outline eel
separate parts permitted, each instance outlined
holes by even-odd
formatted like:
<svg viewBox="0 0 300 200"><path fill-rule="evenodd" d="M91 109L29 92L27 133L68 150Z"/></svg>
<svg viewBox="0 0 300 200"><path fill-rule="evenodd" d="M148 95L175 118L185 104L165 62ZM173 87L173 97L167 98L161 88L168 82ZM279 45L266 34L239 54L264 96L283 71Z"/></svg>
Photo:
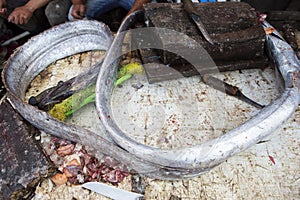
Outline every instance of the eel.
<svg viewBox="0 0 300 200"><path fill-rule="evenodd" d="M8 60L3 70L2 77L5 86L7 90L7 98L13 107L19 112L21 116L34 126L40 130L55 136L69 140L89 147L89 153L94 156L100 159L106 154L125 164L132 173L137 171L133 169L138 169L144 172L154 171L161 166L154 165L132 155L127 152L110 140L102 137L97 133L78 126L62 122L52 117L45 111L40 110L36 107L29 104L25 101L25 93L32 80L42 71L55 61L78 53L94 50L107 50L110 46L113 39L113 35L107 26L101 22L90 20L78 20L71 22L67 22L54 27L40 34L33 37L22 46L16 50L12 56ZM132 20L133 15L127 19ZM100 133L106 130L99 130Z"/></svg>
<svg viewBox="0 0 300 200"><path fill-rule="evenodd" d="M266 46L270 53L269 57L273 60L285 81L285 90L278 98L261 110L251 119L223 135L215 139L191 147L173 150L165 150L145 145L134 140L121 130L113 119L111 111L111 97L113 90L117 67L113 59L118 56L114 50L119 47L124 35L118 34L113 42L111 47L107 52L98 76L96 86L96 106L101 123L103 127L115 143L135 156L156 164L165 166L160 169L165 178L182 178L193 177L198 172L203 173L222 163L230 157L235 155L249 148L263 139L272 133L286 121L297 109L300 102L300 63L290 45L280 37L279 32L275 32L266 36ZM265 27L272 27L265 20L262 25ZM193 64L193 60L187 60Z"/></svg>
<svg viewBox="0 0 300 200"><path fill-rule="evenodd" d="M29 122L39 129L56 136L76 142L89 147L91 153L100 158L103 154L108 155L125 164L129 168L131 173L139 173L153 178L170 180L196 177L208 171L233 156L262 140L287 120L297 109L300 102L300 63L290 46L282 39L276 36L277 32L266 36L266 45L270 53L270 57L275 63L285 83L285 90L278 99L266 106L254 117L241 125L218 138L191 147L173 150L165 150L148 146L141 144L126 136L118 127L114 121L111 111L111 97L117 77L118 63L118 57L121 53L121 47L126 31L138 20L143 19L143 11L137 11L126 17L114 39L108 28L100 22L81 20L67 23L54 27L32 38L15 52L5 65L2 75L7 91L8 99L15 109ZM26 90L33 78L54 61L76 53L98 49L107 50L106 55L100 68L96 84L96 106L102 127L100 131L105 132L108 138L101 137L98 133L90 131L84 128L58 121L45 112L40 110L24 101ZM263 26L270 27L268 23L264 21Z"/></svg>

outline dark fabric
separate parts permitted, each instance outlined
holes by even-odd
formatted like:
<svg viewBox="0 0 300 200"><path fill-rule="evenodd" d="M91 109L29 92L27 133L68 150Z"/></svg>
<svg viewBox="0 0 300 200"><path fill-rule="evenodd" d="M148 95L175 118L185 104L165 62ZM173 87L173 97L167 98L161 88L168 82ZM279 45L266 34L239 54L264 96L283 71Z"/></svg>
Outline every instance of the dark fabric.
<svg viewBox="0 0 300 200"><path fill-rule="evenodd" d="M247 3L256 9L256 10L261 11L281 10L285 10L288 6L291 0L240 0ZM300 0L296 0L298 1Z"/></svg>
<svg viewBox="0 0 300 200"><path fill-rule="evenodd" d="M8 11L8 15L15 9L13 8L19 7L24 5L29 1L27 0L7 0L6 5Z"/></svg>
<svg viewBox="0 0 300 200"><path fill-rule="evenodd" d="M51 26L57 25L65 22L68 21L68 13L70 8L72 4L70 0L52 0L54 1L50 1L45 11L45 13Z"/></svg>
<svg viewBox="0 0 300 200"><path fill-rule="evenodd" d="M291 0L290 4L288 5L287 10L294 11L300 11L300 0Z"/></svg>

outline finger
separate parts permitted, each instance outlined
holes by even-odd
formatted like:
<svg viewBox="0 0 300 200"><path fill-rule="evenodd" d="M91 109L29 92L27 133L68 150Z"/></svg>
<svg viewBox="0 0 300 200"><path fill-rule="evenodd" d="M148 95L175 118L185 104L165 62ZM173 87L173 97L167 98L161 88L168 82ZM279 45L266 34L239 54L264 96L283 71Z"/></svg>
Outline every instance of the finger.
<svg viewBox="0 0 300 200"><path fill-rule="evenodd" d="M71 14L75 19L78 19L79 17L77 13L78 12L73 10Z"/></svg>
<svg viewBox="0 0 300 200"><path fill-rule="evenodd" d="M23 19L23 23L26 24L28 23L29 19L28 17L24 17Z"/></svg>
<svg viewBox="0 0 300 200"><path fill-rule="evenodd" d="M28 20L28 17L24 16L26 15L21 15L19 19L19 23L22 24L27 24Z"/></svg>
<svg viewBox="0 0 300 200"><path fill-rule="evenodd" d="M77 11L76 14L76 19L82 19L82 17L79 11Z"/></svg>
<svg viewBox="0 0 300 200"><path fill-rule="evenodd" d="M15 17L14 18L14 22L15 24L19 24L20 20L18 16L17 16Z"/></svg>
<svg viewBox="0 0 300 200"><path fill-rule="evenodd" d="M11 15L8 17L8 21L14 23L14 18L16 18L12 15Z"/></svg>
<svg viewBox="0 0 300 200"><path fill-rule="evenodd" d="M80 16L83 17L84 17L85 13L85 8L83 6L80 10Z"/></svg>
<svg viewBox="0 0 300 200"><path fill-rule="evenodd" d="M24 24L24 19L26 18L22 15L18 15L20 16L15 17L15 24Z"/></svg>
<svg viewBox="0 0 300 200"><path fill-rule="evenodd" d="M1 14L4 14L5 12L5 8L1 8L0 11Z"/></svg>
<svg viewBox="0 0 300 200"><path fill-rule="evenodd" d="M20 16L18 22L20 23L18 24L23 24L24 22L24 17Z"/></svg>
<svg viewBox="0 0 300 200"><path fill-rule="evenodd" d="M7 12L7 8L3 8L3 13L5 16Z"/></svg>

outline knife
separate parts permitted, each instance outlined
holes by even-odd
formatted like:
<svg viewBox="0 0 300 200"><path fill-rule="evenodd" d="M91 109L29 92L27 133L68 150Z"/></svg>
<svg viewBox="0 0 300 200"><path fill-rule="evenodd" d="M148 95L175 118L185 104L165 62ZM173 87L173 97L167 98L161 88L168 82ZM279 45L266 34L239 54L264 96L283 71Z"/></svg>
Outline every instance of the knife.
<svg viewBox="0 0 300 200"><path fill-rule="evenodd" d="M209 43L214 44L214 43L206 30L202 22L201 23L201 18L198 11L197 10L194 4L191 0L185 0L181 1L183 2L184 9L190 16L196 24L198 28L204 37Z"/></svg>
<svg viewBox="0 0 300 200"><path fill-rule="evenodd" d="M97 182L89 182L82 184L82 187L88 189L92 191L100 194L115 200L135 200L142 199L143 197L143 195L137 193L131 192L114 187L103 183Z"/></svg>

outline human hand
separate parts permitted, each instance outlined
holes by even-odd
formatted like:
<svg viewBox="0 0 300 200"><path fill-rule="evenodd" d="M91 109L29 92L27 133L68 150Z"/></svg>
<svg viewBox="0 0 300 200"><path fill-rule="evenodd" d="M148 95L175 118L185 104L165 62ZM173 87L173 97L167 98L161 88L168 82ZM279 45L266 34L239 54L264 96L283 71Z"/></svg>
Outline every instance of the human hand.
<svg viewBox="0 0 300 200"><path fill-rule="evenodd" d="M0 16L5 16L7 11L6 4L6 0L0 0Z"/></svg>
<svg viewBox="0 0 300 200"><path fill-rule="evenodd" d="M85 14L86 8L85 4L73 4L73 6L71 14L75 19L81 19L83 18Z"/></svg>
<svg viewBox="0 0 300 200"><path fill-rule="evenodd" d="M32 17L34 10L31 8L25 5L24 6L18 7L14 9L12 13L8 16L8 21L17 24L27 24L31 17Z"/></svg>
<svg viewBox="0 0 300 200"><path fill-rule="evenodd" d="M124 19L132 13L138 10L141 10L142 9L144 4L149 2L152 0L135 0L133 5L129 11L126 15L122 20L123 22L124 20Z"/></svg>

